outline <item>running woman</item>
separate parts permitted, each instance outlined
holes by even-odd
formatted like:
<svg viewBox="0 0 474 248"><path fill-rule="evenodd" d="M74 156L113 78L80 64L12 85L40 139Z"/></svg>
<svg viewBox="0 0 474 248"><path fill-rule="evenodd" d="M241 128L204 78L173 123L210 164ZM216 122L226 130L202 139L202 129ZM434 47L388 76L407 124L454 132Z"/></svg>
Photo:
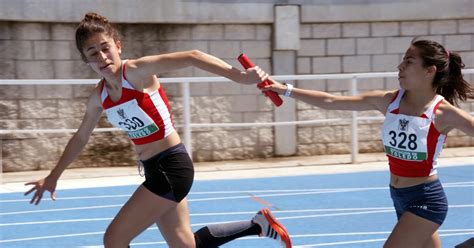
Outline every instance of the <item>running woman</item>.
<svg viewBox="0 0 474 248"><path fill-rule="evenodd" d="M474 117L457 107L458 102L473 98L474 92L469 83L463 79L461 70L464 66L460 56L456 53L448 51L445 47L434 41L414 39L408 48L398 68L398 77L400 89L393 91L374 91L355 96L338 96L319 91L295 88L289 84L282 84L270 78L271 84L261 90L272 91L325 109L358 111L377 110L386 115L382 130L382 139L390 170L390 190L398 221L383 247L441 247L438 230L447 216L448 204L447 199L437 173L437 161L448 133L454 129L458 129L470 136L474 136Z"/></svg>
<svg viewBox="0 0 474 248"><path fill-rule="evenodd" d="M104 110L110 122L115 126L125 131L133 143L145 172L145 180L120 210L106 230L103 240L105 247L127 247L134 238L155 222L169 247L216 247L237 238L250 235L266 236L277 240L283 247L290 248L291 242L287 231L273 216L268 209L262 209L249 221L207 226L193 234L190 224L188 206L186 197L190 190L194 179L193 164L174 126L167 98L157 76L158 74L191 66L225 77L242 84L253 84L264 80L269 76L258 67L252 68L243 72L215 57L196 50L149 56L128 60L121 60L122 47L118 33L106 18L95 13L88 13L76 29L76 45L83 59L102 79L90 95L83 120L78 130L69 141L58 163L47 177L25 184L34 186L24 194L34 193L30 203L39 204L45 191L49 191L53 200L58 179L66 168L75 160L88 141Z"/></svg>

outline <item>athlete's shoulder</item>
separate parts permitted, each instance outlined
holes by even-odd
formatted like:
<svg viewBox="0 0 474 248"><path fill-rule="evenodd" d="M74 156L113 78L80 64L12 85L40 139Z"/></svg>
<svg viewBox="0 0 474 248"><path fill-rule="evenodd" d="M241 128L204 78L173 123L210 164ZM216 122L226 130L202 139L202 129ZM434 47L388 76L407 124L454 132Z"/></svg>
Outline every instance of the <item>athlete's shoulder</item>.
<svg viewBox="0 0 474 248"><path fill-rule="evenodd" d="M375 90L374 91L370 91L364 94L368 97L372 97L375 98L380 99L381 103L389 104L396 96L398 92L397 90L393 91Z"/></svg>
<svg viewBox="0 0 474 248"><path fill-rule="evenodd" d="M384 95L386 98L393 99L399 95L397 94L401 94L402 93L402 89L398 89L396 90L385 91L384 94Z"/></svg>
<svg viewBox="0 0 474 248"><path fill-rule="evenodd" d="M143 58L133 59L129 59L124 66L123 71L124 69L124 77L134 88L139 90L150 87L150 84L153 85L151 80L150 79L150 78L155 75L151 74L148 74L144 68L145 67L147 62Z"/></svg>
<svg viewBox="0 0 474 248"><path fill-rule="evenodd" d="M443 119L449 120L450 119L457 115L460 110L460 109L453 105L445 99L443 99L439 104L439 105L436 111L436 117L438 120Z"/></svg>
<svg viewBox="0 0 474 248"><path fill-rule="evenodd" d="M102 106L101 94L103 89L105 86L105 80L103 79L101 79L96 85L91 92L89 96L89 104L97 105L98 106Z"/></svg>

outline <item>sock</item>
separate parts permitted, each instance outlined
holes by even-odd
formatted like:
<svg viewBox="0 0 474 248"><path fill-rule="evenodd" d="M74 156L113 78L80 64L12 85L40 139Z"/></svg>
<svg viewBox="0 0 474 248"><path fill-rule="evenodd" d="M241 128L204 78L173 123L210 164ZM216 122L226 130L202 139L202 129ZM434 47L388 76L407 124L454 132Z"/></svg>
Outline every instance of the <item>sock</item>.
<svg viewBox="0 0 474 248"><path fill-rule="evenodd" d="M196 243L196 248L216 248L221 245L233 240L241 237L253 235L257 235L261 233L261 229L259 225L251 222L252 221L244 221L240 222L236 222L221 224L210 225L202 228L195 232L194 235Z"/></svg>

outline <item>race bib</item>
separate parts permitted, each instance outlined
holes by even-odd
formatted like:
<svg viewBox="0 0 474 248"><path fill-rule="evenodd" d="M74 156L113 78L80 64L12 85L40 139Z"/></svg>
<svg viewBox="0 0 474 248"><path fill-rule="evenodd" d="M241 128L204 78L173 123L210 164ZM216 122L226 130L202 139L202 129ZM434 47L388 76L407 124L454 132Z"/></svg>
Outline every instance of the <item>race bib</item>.
<svg viewBox="0 0 474 248"><path fill-rule="evenodd" d="M383 136L384 148L387 155L400 159L410 161L422 161L427 159L427 139L430 123L429 119L402 115L396 115L390 114L386 117L392 120L385 120L383 131Z"/></svg>
<svg viewBox="0 0 474 248"><path fill-rule="evenodd" d="M155 122L150 118L148 114L143 111L138 104L137 100L134 99L129 101L113 107L106 110L106 113L109 120L114 126L121 129L125 131L131 139L134 139L146 137L158 131L159 129Z"/></svg>

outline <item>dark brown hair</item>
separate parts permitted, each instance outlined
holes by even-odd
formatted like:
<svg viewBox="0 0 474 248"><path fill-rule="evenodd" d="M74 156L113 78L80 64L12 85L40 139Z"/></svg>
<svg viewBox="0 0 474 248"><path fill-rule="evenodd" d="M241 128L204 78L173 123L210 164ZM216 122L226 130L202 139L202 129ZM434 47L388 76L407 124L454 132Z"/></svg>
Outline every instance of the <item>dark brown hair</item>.
<svg viewBox="0 0 474 248"><path fill-rule="evenodd" d="M456 106L458 106L458 101L465 101L469 98L474 98L474 91L468 82L464 79L461 71L465 66L459 54L448 50L440 44L434 41L428 40L415 40L412 41L412 45L416 48L422 60L425 67L432 66L436 66L436 73L432 84L437 94L442 95L447 101Z"/></svg>
<svg viewBox="0 0 474 248"><path fill-rule="evenodd" d="M76 46L79 51L81 55L83 60L86 61L85 56L82 51L85 41L93 35L97 33L104 33L112 38L116 41L120 41L120 37L117 31L109 22L107 18L98 14L93 12L90 12L85 15L83 19L76 29L75 40L76 38Z"/></svg>

